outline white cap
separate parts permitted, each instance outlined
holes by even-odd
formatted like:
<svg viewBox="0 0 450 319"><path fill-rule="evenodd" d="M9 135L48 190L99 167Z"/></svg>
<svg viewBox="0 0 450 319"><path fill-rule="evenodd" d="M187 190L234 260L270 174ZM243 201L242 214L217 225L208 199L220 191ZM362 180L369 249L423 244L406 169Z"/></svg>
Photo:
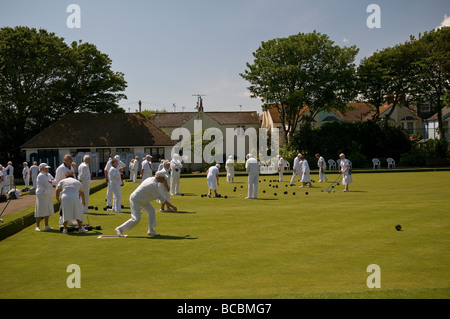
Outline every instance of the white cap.
<svg viewBox="0 0 450 319"><path fill-rule="evenodd" d="M52 168L45 163L42 163L39 165L39 169L46 168Z"/></svg>

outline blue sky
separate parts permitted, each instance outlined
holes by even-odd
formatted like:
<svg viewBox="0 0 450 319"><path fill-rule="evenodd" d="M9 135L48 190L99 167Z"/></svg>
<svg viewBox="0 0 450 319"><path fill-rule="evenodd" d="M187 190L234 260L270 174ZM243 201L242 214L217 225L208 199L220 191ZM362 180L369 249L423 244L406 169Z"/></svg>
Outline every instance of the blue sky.
<svg viewBox="0 0 450 319"><path fill-rule="evenodd" d="M125 92L129 99L119 102L126 111L136 112L138 99L143 102L143 109L163 109L181 111L194 111L197 99L193 94L204 94L204 106L207 111L261 111L261 101L250 98L247 88L249 84L238 75L246 69L246 63L254 61L252 55L263 41L295 34L316 31L326 34L339 46L355 45L361 50L355 62L379 50L407 41L410 36L434 29L444 23L449 25L450 7L450 0L430 0L426 1L408 0L233 0L226 1L210 0L134 0L129 1L109 0L40 0L0 0L0 27L26 26L45 29L65 39L67 43L80 40L95 44L100 51L109 55L113 62L113 69L124 73L129 86ZM381 10L381 28L368 29L366 22L370 14L366 12L367 5L378 4ZM81 27L70 29L65 22L71 13L65 11L71 3L79 5L81 12Z"/></svg>

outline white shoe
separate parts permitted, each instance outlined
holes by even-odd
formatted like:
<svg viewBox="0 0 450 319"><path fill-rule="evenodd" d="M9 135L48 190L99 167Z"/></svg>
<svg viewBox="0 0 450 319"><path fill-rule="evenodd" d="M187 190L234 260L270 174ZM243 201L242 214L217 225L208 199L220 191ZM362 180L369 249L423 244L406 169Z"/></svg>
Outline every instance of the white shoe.
<svg viewBox="0 0 450 319"><path fill-rule="evenodd" d="M55 229L50 226L48 224L46 227L45 225L45 230L53 230Z"/></svg>
<svg viewBox="0 0 450 319"><path fill-rule="evenodd" d="M160 234L156 232L152 229L150 229L150 231L146 234L148 235L159 236Z"/></svg>
<svg viewBox="0 0 450 319"><path fill-rule="evenodd" d="M78 231L78 233L82 233L89 232L87 230L83 228L79 228Z"/></svg>
<svg viewBox="0 0 450 319"><path fill-rule="evenodd" d="M68 229L66 228L63 229L63 234L67 234L68 233Z"/></svg>
<svg viewBox="0 0 450 319"><path fill-rule="evenodd" d="M115 229L115 230L118 236L120 237L124 237L122 230L118 227L116 228Z"/></svg>
<svg viewBox="0 0 450 319"><path fill-rule="evenodd" d="M36 231L41 231L40 227L36 227L35 230Z"/></svg>

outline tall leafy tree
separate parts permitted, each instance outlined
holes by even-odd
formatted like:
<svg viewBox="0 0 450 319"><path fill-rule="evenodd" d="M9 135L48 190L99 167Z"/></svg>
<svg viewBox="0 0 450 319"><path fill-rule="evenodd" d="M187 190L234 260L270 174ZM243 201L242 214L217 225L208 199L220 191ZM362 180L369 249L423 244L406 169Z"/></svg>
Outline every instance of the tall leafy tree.
<svg viewBox="0 0 450 319"><path fill-rule="evenodd" d="M386 71L382 66L382 53L376 52L369 57L365 57L360 63L357 70L357 76L360 93L360 99L365 102L370 104L374 107L375 111L372 118L373 120L378 121L380 116L380 108L386 101L387 94L388 92L389 82L385 80L386 76Z"/></svg>
<svg viewBox="0 0 450 319"><path fill-rule="evenodd" d="M321 111L333 109L343 111L347 108L346 103L353 99L356 95L354 74L355 70L354 60L358 50L355 46L349 47L339 47L325 35L315 31L307 34L301 33L284 38L279 38L263 42L259 48L253 53L254 59L253 64L247 63L247 69L240 75L251 84L248 88L254 98L260 98L264 104L277 107L283 127L286 140L290 139L300 124L305 125L310 124L315 115ZM305 106L309 106L309 112L300 114L300 110Z"/></svg>
<svg viewBox="0 0 450 319"><path fill-rule="evenodd" d="M414 43L409 41L390 48L387 48L380 52L382 78L385 82L387 92L386 97L386 102L392 105L391 106L384 119L385 126L387 126L390 118L398 105L402 105L409 106L411 99L411 87L415 81L414 64L417 58Z"/></svg>
<svg viewBox="0 0 450 319"><path fill-rule="evenodd" d="M106 54L101 53L94 45L88 43L67 45L63 39L43 29L38 30L26 27L0 28L0 112L2 116L2 124L0 128L0 160L13 159L20 160L20 146L27 140L61 118L64 114L78 112L93 112L97 113L116 112L125 112L118 105L119 100L127 97L120 92L126 88L126 84L123 74L111 71L111 61Z"/></svg>
<svg viewBox="0 0 450 319"><path fill-rule="evenodd" d="M419 102L430 102L434 110L437 114L439 136L441 140L445 140L445 133L446 129L442 117L442 110L445 106L446 94L450 88L450 27L443 27L426 33L414 42L417 49L418 57L415 63L416 70L416 80L413 87L414 98Z"/></svg>

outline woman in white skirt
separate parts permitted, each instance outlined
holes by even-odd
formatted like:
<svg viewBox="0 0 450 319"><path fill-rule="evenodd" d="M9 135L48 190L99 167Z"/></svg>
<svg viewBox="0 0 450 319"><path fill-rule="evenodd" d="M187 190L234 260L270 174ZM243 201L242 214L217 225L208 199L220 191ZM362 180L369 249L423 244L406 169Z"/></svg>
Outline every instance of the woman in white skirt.
<svg viewBox="0 0 450 319"><path fill-rule="evenodd" d="M303 155L300 156L301 174L301 182L303 183L301 187L305 187L307 184L310 188L311 186L310 170L308 162Z"/></svg>
<svg viewBox="0 0 450 319"><path fill-rule="evenodd" d="M341 170L340 168L340 173L342 173L342 183L345 187L344 192L348 192L349 190L347 186L353 182L351 172L351 164L349 160L344 157L346 156L342 153L339 155L340 159L340 164Z"/></svg>
<svg viewBox="0 0 450 319"><path fill-rule="evenodd" d="M208 192L208 197L211 197L212 190L215 194L215 197L217 197L217 187L219 184L219 172L220 164L216 164L215 166L211 166L206 172L207 176Z"/></svg>
<svg viewBox="0 0 450 319"><path fill-rule="evenodd" d="M235 164L234 159L232 155L230 155L227 160L225 166L226 164L227 178L227 183L234 183L234 177L235 175L234 170Z"/></svg>
<svg viewBox="0 0 450 319"><path fill-rule="evenodd" d="M73 174L74 173L70 171L66 173L66 178L63 179L58 183L56 191L56 198L61 204L62 211L63 233L68 233L68 222L71 221L76 220L78 227L79 234L87 231L82 227L84 220L84 213L85 200L84 193L81 182L75 179Z"/></svg>
<svg viewBox="0 0 450 319"><path fill-rule="evenodd" d="M36 180L37 185L36 194L35 216L36 220L36 226L35 231L41 231L40 224L42 218L44 218L45 226L45 230L54 230L50 225L49 227L48 221L50 216L54 215L54 208L52 199L53 191L53 186L52 184L53 180L52 176L48 172L50 167L45 163L41 163L39 166L39 173Z"/></svg>

